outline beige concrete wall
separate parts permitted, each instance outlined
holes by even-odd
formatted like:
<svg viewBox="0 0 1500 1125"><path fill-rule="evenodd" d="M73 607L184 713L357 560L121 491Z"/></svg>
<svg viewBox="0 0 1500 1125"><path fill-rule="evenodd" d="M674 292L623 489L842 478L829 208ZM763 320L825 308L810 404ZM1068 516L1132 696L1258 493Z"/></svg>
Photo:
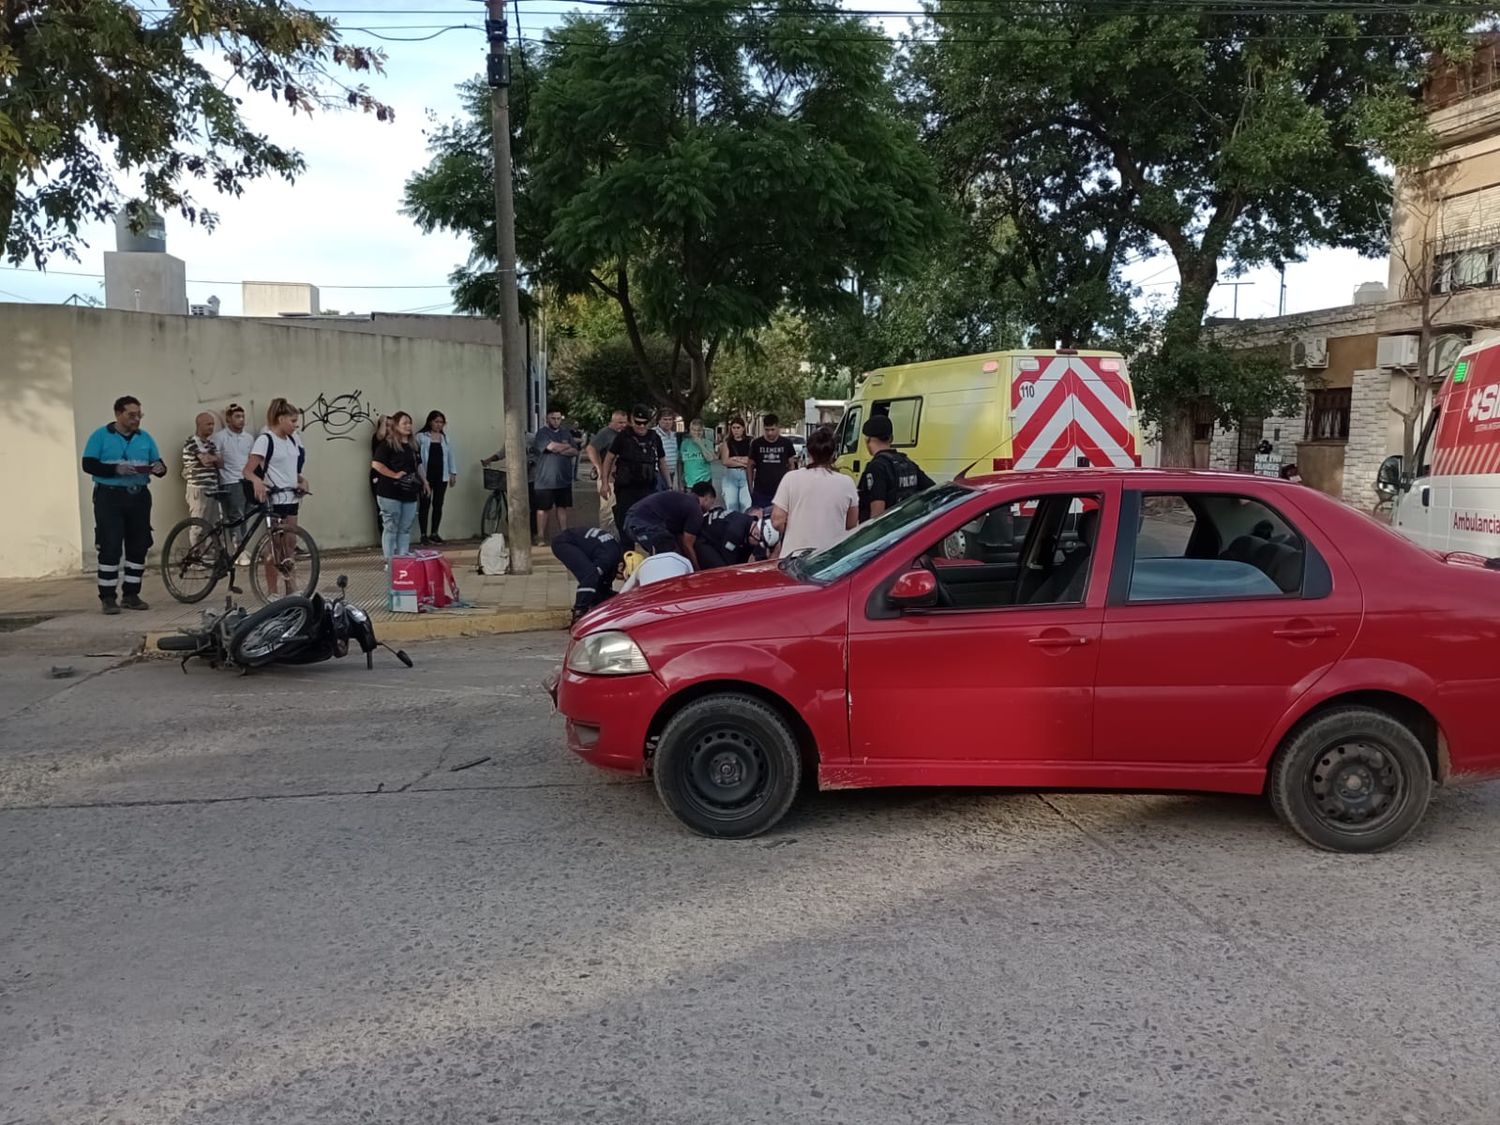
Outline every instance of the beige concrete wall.
<svg viewBox="0 0 1500 1125"><path fill-rule="evenodd" d="M0 342L19 341L19 348L0 347L0 450L28 476L48 476L26 510L37 527L28 539L0 546L0 576L24 576L84 569L93 561L90 484L77 463L89 432L112 419L111 403L122 392L142 399L146 428L156 439L173 471L153 486L155 528L158 548L172 524L187 514L177 452L201 410L220 410L232 400L244 405L257 431L271 399L282 394L307 410L302 437L307 450L306 473L315 494L303 502L303 521L321 546L332 548L374 543L375 524L368 486L370 415L403 409L420 422L430 408L445 411L461 460L459 484L447 496L444 531L451 538L476 533L484 495L477 460L501 447L502 407L500 349L479 345L341 332L309 332L272 322L127 313L93 309L0 305ZM37 440L24 437L28 416L44 420ZM21 448L33 451L29 462L19 460ZM50 443L43 461L34 446Z"/></svg>
<svg viewBox="0 0 1500 1125"><path fill-rule="evenodd" d="M0 577L20 577L71 572L80 568L85 543L77 516L80 449L75 440L70 334L57 330L62 317L23 317L22 310L32 306L0 304L0 482L0 508L4 513L5 534L0 536Z"/></svg>

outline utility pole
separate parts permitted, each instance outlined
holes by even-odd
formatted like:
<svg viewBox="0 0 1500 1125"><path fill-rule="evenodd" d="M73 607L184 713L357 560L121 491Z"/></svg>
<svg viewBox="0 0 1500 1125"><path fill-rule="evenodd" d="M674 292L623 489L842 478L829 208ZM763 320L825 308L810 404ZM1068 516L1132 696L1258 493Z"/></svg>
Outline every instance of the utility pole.
<svg viewBox="0 0 1500 1125"><path fill-rule="evenodd" d="M1247 281L1238 281L1236 282L1221 282L1220 284L1227 287L1232 287L1234 292L1232 318L1238 321L1239 288L1255 283Z"/></svg>
<svg viewBox="0 0 1500 1125"><path fill-rule="evenodd" d="M1284 263L1279 263L1278 266L1280 278L1280 290L1278 308L1278 316L1284 316L1286 311L1287 284L1286 283L1286 267Z"/></svg>
<svg viewBox="0 0 1500 1125"><path fill-rule="evenodd" d="M504 13L504 0L487 0L486 32L489 46L487 78L491 92L494 181L498 255L497 270L501 311L504 415L504 447L507 476L508 542L511 574L528 574L532 572L530 506L527 484L527 455L524 420L527 407L527 390L516 264L513 182L509 112L510 62L507 47L507 25Z"/></svg>

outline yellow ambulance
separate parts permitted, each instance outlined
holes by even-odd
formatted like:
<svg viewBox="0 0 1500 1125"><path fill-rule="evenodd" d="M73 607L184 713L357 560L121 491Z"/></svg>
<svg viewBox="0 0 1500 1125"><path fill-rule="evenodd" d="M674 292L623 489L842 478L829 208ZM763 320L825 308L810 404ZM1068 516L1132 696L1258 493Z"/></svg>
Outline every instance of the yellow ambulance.
<svg viewBox="0 0 1500 1125"><path fill-rule="evenodd" d="M871 416L885 415L891 419L894 443L936 481L1016 469L1091 466L1127 467L1140 464L1141 443L1135 401L1124 358L1113 352L1065 350L1022 350L967 356L873 370L861 377L840 426L839 469L857 479L868 457L860 429Z"/></svg>

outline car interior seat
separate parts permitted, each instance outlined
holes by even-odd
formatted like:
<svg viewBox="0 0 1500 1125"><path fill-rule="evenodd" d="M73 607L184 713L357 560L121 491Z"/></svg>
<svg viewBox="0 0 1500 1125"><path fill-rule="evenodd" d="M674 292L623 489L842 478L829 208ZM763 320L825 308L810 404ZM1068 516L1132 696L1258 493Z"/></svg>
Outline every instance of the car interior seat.
<svg viewBox="0 0 1500 1125"><path fill-rule="evenodd" d="M1091 554L1096 542L1099 520L1098 509L1079 514L1076 527L1079 544L1050 569L1043 581L1024 598L1024 604L1046 604L1078 601L1082 598Z"/></svg>

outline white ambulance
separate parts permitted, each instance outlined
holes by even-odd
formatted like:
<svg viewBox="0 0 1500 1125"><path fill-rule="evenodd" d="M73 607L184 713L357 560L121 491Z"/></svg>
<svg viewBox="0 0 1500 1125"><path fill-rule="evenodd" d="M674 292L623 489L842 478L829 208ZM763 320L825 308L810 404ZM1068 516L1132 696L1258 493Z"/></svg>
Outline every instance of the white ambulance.
<svg viewBox="0 0 1500 1125"><path fill-rule="evenodd" d="M1399 457L1386 460L1377 489L1394 494L1393 524L1398 530L1421 545L1437 551L1471 553L1488 559L1500 557L1500 339L1472 345L1461 353L1449 378L1436 394L1433 412L1425 424L1415 455L1415 465L1403 473Z"/></svg>

